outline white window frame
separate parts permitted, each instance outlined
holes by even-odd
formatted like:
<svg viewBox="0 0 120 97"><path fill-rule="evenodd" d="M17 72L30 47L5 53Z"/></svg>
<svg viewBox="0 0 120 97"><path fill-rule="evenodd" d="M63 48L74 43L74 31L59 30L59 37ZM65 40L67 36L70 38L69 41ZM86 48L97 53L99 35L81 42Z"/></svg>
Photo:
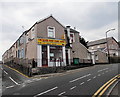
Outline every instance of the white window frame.
<svg viewBox="0 0 120 97"><path fill-rule="evenodd" d="M52 28L53 28L53 30L54 36L50 38L55 38L55 27L48 26L47 29L48 37L50 37L49 34L49 27Z"/></svg>
<svg viewBox="0 0 120 97"><path fill-rule="evenodd" d="M73 42L75 42L75 36L74 33L70 33L70 34L73 34ZM70 39L70 42L71 42L71 39ZM71 37L70 37L71 38Z"/></svg>
<svg viewBox="0 0 120 97"><path fill-rule="evenodd" d="M33 28L35 27L31 28L31 39L34 39L35 37L35 28ZM34 29L34 30L33 31L33 29Z"/></svg>
<svg viewBox="0 0 120 97"><path fill-rule="evenodd" d="M100 48L99 44L97 47L98 48Z"/></svg>
<svg viewBox="0 0 120 97"><path fill-rule="evenodd" d="M21 36L19 42L20 40L20 44L23 44L23 36Z"/></svg>
<svg viewBox="0 0 120 97"><path fill-rule="evenodd" d="M91 47L92 51L94 48L95 47Z"/></svg>

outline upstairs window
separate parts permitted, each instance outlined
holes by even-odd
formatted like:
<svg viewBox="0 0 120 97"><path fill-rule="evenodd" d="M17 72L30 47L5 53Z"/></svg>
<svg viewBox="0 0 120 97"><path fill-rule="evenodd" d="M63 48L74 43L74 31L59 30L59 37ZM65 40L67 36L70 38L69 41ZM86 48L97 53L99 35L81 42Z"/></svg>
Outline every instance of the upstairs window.
<svg viewBox="0 0 120 97"><path fill-rule="evenodd" d="M31 30L31 39L34 39L35 37L35 31L34 26Z"/></svg>
<svg viewBox="0 0 120 97"><path fill-rule="evenodd" d="M22 36L19 41L20 41L20 43L21 45L24 41Z"/></svg>
<svg viewBox="0 0 120 97"><path fill-rule="evenodd" d="M70 33L70 43L71 43L75 42L74 33Z"/></svg>
<svg viewBox="0 0 120 97"><path fill-rule="evenodd" d="M48 37L55 38L55 27L51 27L49 25L47 31L48 29Z"/></svg>

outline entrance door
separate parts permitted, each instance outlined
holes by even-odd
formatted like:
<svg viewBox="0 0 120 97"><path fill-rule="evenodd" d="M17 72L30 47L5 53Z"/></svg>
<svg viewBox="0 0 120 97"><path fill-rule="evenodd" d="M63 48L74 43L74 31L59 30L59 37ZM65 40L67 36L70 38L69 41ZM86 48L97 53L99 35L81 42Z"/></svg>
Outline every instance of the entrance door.
<svg viewBox="0 0 120 97"><path fill-rule="evenodd" d="M48 65L48 60L47 57L48 59L47 54L47 46L46 45L42 45L42 65L43 67L47 67Z"/></svg>

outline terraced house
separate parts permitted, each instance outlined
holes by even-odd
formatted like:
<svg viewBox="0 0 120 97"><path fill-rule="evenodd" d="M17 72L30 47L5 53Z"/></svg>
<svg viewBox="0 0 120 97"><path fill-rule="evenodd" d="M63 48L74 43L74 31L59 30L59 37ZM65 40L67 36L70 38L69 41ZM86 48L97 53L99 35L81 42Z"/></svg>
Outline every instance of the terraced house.
<svg viewBox="0 0 120 97"><path fill-rule="evenodd" d="M22 60L22 62L27 63L32 62L30 61L34 59L37 66L38 67L45 67L60 66L64 66L73 64L73 60L74 58L78 58L80 63L91 63L91 56L89 52L86 47L82 45L79 41L79 32L74 29L71 29L70 26L65 27L52 16L50 16L42 20L36 22L30 29L23 32L22 34L14 44L3 54L2 59L5 64L10 62L19 64L19 61Z"/></svg>

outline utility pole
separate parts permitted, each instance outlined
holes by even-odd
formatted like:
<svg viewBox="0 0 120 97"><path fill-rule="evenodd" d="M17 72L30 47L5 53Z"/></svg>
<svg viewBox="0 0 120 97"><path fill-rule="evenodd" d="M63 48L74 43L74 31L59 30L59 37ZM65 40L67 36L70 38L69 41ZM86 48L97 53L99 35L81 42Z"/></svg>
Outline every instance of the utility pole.
<svg viewBox="0 0 120 97"><path fill-rule="evenodd" d="M114 29L110 29L106 31L106 39L107 47L108 59L108 63L110 63L110 58L109 47L107 35L107 33L113 30L116 30Z"/></svg>

